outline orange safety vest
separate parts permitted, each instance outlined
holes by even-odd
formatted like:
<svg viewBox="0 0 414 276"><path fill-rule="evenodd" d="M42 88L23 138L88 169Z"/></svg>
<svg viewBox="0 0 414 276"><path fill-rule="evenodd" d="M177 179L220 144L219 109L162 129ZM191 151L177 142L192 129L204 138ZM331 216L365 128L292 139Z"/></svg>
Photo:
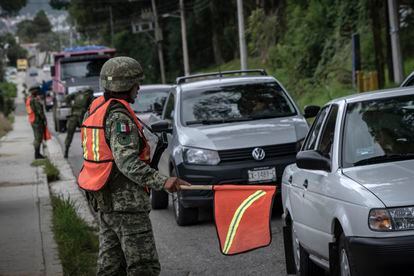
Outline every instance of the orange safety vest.
<svg viewBox="0 0 414 276"><path fill-rule="evenodd" d="M116 101L122 104L127 109L138 129L141 137L144 142L144 147L139 156L140 160L149 164L150 160L150 148L142 132L142 127L133 111L125 100L115 99L111 99L105 102L105 98L102 96L93 101L89 109L89 115L82 124L81 131L81 136L83 151L84 162L78 178L78 184L82 189L90 191L98 191L104 187L108 180L112 170L113 169L114 159L111 149L106 140L105 135L105 120L107 111L112 101Z"/></svg>
<svg viewBox="0 0 414 276"><path fill-rule="evenodd" d="M31 125L32 124L33 124L35 120L35 114L32 109L30 105L31 99L32 101L32 96L28 96L26 100L25 107L26 105L26 110L28 114L28 119Z"/></svg>

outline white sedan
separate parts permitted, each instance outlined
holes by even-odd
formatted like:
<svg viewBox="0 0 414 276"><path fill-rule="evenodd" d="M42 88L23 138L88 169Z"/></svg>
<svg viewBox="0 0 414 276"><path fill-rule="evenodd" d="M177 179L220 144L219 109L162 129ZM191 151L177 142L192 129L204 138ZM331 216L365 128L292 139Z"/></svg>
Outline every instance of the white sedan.
<svg viewBox="0 0 414 276"><path fill-rule="evenodd" d="M324 275L324 270L334 275L413 275L414 265L414 88L402 88L390 90L360 94L332 101L321 109L297 156L297 162L287 167L284 172L282 180L282 196L285 222L284 235L287 272L299 275Z"/></svg>

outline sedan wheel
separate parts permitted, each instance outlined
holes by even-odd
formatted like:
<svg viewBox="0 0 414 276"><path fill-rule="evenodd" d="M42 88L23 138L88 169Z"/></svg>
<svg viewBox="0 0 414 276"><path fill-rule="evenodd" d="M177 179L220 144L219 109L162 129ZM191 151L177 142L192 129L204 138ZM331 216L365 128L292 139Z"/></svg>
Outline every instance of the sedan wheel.
<svg viewBox="0 0 414 276"><path fill-rule="evenodd" d="M292 244L294 259L297 273L298 272L300 271L300 252L299 241L295 230L293 226L293 224L291 228L292 234Z"/></svg>
<svg viewBox="0 0 414 276"><path fill-rule="evenodd" d="M341 276L351 276L349 262L347 254L345 249L344 248L341 250L340 259L340 270Z"/></svg>

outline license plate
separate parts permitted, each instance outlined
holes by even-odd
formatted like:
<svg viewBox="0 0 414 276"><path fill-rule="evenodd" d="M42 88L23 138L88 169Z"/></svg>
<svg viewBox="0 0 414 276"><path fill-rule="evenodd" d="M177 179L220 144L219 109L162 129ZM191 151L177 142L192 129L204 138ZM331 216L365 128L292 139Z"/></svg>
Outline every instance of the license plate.
<svg viewBox="0 0 414 276"><path fill-rule="evenodd" d="M273 166L273 168L257 168L250 170L248 170L248 176L249 182L267 182L276 181L276 170Z"/></svg>

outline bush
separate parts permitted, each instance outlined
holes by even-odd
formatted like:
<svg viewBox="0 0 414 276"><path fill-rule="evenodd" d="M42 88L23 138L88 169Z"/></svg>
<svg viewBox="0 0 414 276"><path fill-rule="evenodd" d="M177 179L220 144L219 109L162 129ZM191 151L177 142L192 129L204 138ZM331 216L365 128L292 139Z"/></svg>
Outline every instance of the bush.
<svg viewBox="0 0 414 276"><path fill-rule="evenodd" d="M6 82L0 82L0 112L1 112L6 116L8 116L15 109L14 100L14 99L17 95L17 88L15 84Z"/></svg>
<svg viewBox="0 0 414 276"><path fill-rule="evenodd" d="M3 113L0 112L0 137L4 136L8 131L12 130L12 124L10 120L6 117L5 117Z"/></svg>

